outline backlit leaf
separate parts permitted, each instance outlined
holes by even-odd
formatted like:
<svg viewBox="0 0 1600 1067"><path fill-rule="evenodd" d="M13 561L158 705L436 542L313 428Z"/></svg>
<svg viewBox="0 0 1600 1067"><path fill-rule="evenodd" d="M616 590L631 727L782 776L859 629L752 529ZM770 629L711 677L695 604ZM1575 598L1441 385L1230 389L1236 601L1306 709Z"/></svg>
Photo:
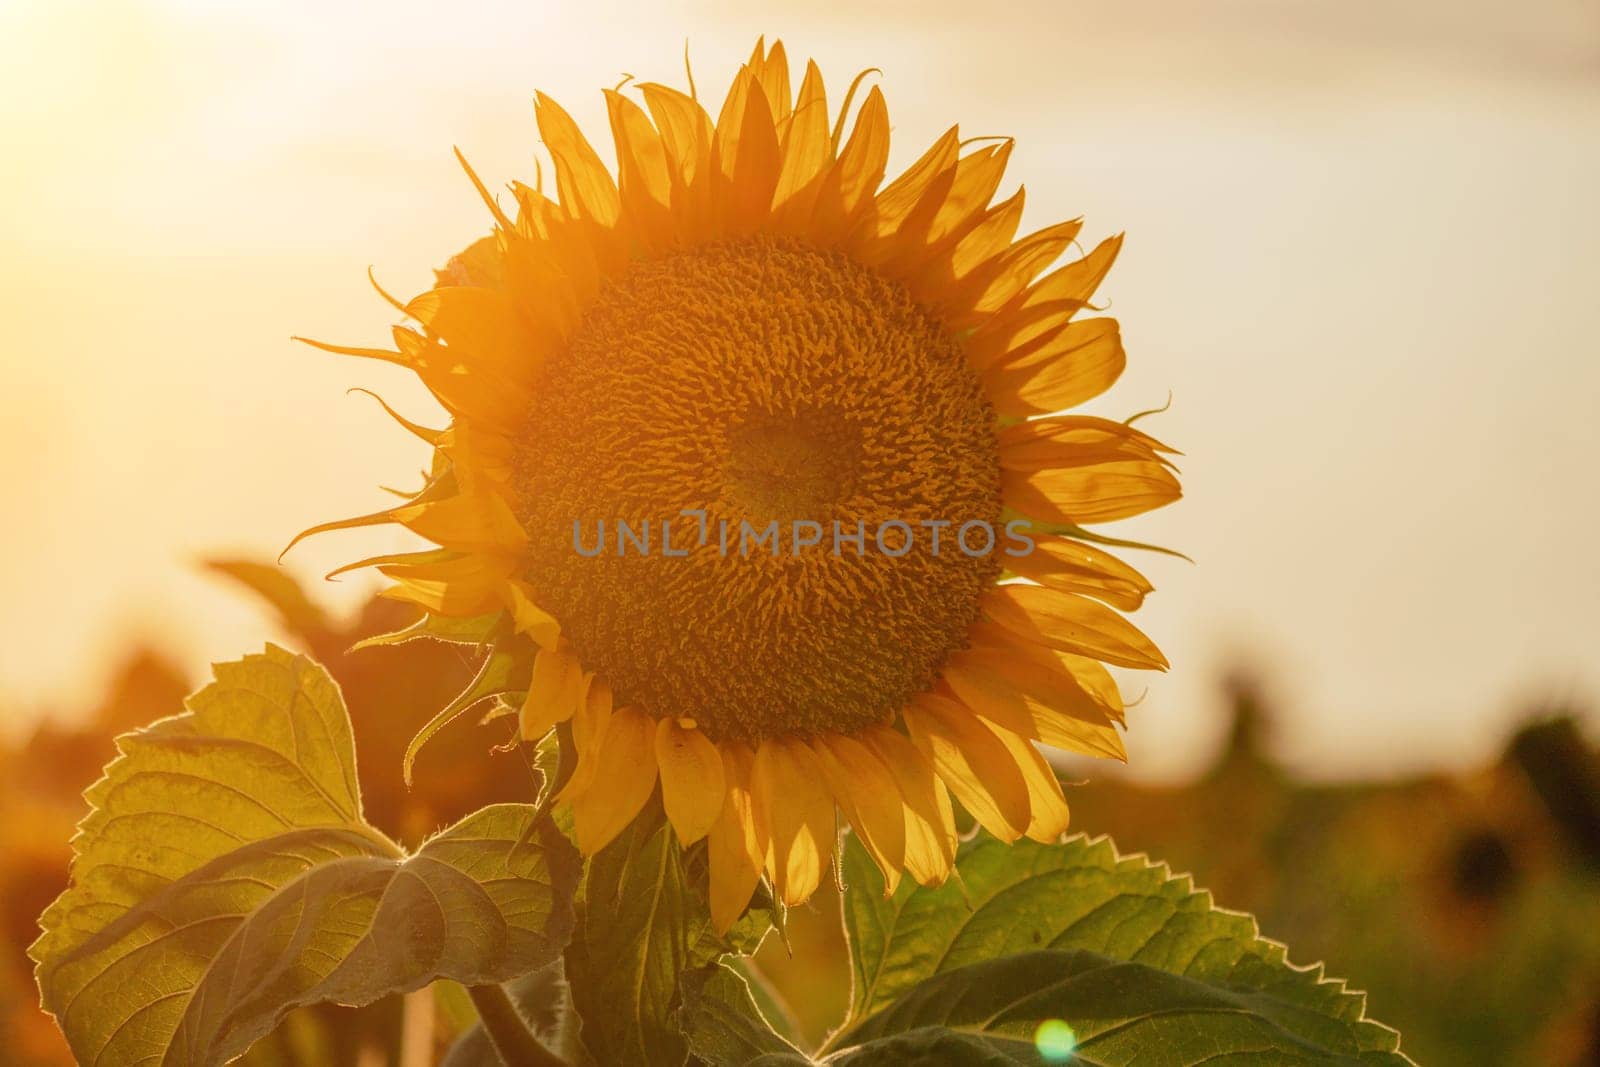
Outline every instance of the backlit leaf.
<svg viewBox="0 0 1600 1067"><path fill-rule="evenodd" d="M685 855L657 803L653 801L618 839L591 859L579 899L577 927L566 953L566 967L574 1004L582 1020L582 1042L598 1062L638 1066L683 1064L687 1046L676 1020L680 975L711 964L729 952L752 953L771 925L770 910L755 908L721 939L714 933L702 888L697 884L704 873L692 861L702 850Z"/></svg>
<svg viewBox="0 0 1600 1067"><path fill-rule="evenodd" d="M745 979L726 965L716 964L685 973L680 981L681 1003L677 1020L693 1056L710 1067L741 1067L765 1056L775 1057L774 1062L810 1063L792 1045L777 1034L758 1009Z"/></svg>
<svg viewBox="0 0 1600 1067"><path fill-rule="evenodd" d="M850 1023L829 1045L838 1050L928 1026L984 1036L976 1048L994 1059L950 1062L1040 1062L1032 1045L1033 1031L1042 1020L1062 1018L1078 1036L1077 1063L1366 1063L1405 1064L1397 1033L1364 1017L1364 996L1322 976L1321 967L1299 968L1287 962L1284 946L1259 937L1253 917L1215 908L1209 895L1140 856L1119 857L1108 839L1077 838L1051 846L1025 841L1008 846L982 834L961 848L958 877L935 889L905 883L892 899L883 900L881 877L857 841L847 845L845 919L852 943L853 990Z"/></svg>
<svg viewBox="0 0 1600 1067"><path fill-rule="evenodd" d="M122 754L86 795L93 809L80 826L70 886L40 920L45 932L31 948L46 1009L55 1015L83 1064L216 1064L240 1054L295 1006L328 1001L359 1005L445 977L471 985L503 981L556 960L570 934L578 858L560 834L526 805L491 805L434 837L409 856L362 819L350 725L336 686L321 667L270 645L264 654L215 667L216 681L189 700L189 711L118 739Z"/></svg>

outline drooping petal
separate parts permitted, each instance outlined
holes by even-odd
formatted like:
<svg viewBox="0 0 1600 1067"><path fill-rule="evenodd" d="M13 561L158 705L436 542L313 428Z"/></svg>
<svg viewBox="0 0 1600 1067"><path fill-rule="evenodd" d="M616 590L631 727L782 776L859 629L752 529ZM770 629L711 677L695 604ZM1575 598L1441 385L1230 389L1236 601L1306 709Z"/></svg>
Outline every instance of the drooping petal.
<svg viewBox="0 0 1600 1067"><path fill-rule="evenodd" d="M921 885L941 885L947 878L953 865L956 843L954 814L946 787L935 773L932 765L907 738L888 727L876 727L863 732L861 739L881 760L897 781L905 806L905 870Z"/></svg>
<svg viewBox="0 0 1600 1067"><path fill-rule="evenodd" d="M1029 740L992 722L989 727L1010 752L1028 787L1031 818L1026 830L1026 837L1043 843L1053 843L1068 827L1070 820L1069 809L1054 771Z"/></svg>
<svg viewBox="0 0 1600 1067"><path fill-rule="evenodd" d="M536 655L528 692L520 717L521 736L524 741L536 742L558 724L569 720L585 701L585 678L577 656L568 648L558 647L554 649L541 649Z"/></svg>
<svg viewBox="0 0 1600 1067"><path fill-rule="evenodd" d="M578 846L585 855L593 855L611 841L632 822L654 791L657 775L654 719L633 707L615 710L607 720L595 742L596 758L591 786L573 795L572 804Z"/></svg>
<svg viewBox="0 0 1600 1067"><path fill-rule="evenodd" d="M765 814L755 802L752 787L755 756L744 744L729 743L721 746L721 756L726 782L722 812L709 832L707 845L710 873L710 909L714 927L719 935L725 933L745 910L758 883L767 855L769 837L765 822Z"/></svg>
<svg viewBox="0 0 1600 1067"><path fill-rule="evenodd" d="M669 717L660 719L657 725L656 750L665 812L681 844L686 847L705 836L722 812L726 787L722 762L717 746L693 725Z"/></svg>
<svg viewBox="0 0 1600 1067"><path fill-rule="evenodd" d="M754 787L757 802L762 807L770 836L768 869L780 899L789 907L804 902L815 891L830 863L835 843L835 802L827 787L815 754L802 741L792 740L763 740L755 756Z"/></svg>
<svg viewBox="0 0 1600 1067"><path fill-rule="evenodd" d="M932 763L939 776L973 816L989 833L1008 842L1020 837L1029 824L1029 792L1021 773L1003 743L968 709L933 694L922 694L902 711L911 738Z"/></svg>
<svg viewBox="0 0 1600 1067"><path fill-rule="evenodd" d="M613 712L613 696L609 686L598 677L588 679L585 700L571 720L573 741L578 757L577 765L567 783L556 796L556 801L569 801L585 791L593 784L599 759L599 741Z"/></svg>
<svg viewBox="0 0 1600 1067"><path fill-rule="evenodd" d="M905 855L905 824L904 801L895 778L877 755L864 744L846 735L830 734L819 738L813 745L829 787L864 846L885 877L885 896L893 894L899 883Z"/></svg>

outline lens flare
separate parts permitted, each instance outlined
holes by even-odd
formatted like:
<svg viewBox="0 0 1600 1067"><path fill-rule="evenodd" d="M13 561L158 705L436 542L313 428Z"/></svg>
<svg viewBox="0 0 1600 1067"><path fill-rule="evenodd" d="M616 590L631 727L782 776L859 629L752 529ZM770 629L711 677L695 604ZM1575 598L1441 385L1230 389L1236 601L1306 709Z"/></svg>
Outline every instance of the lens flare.
<svg viewBox="0 0 1600 1067"><path fill-rule="evenodd" d="M1047 1063L1066 1063L1071 1060L1076 1046L1076 1036L1069 1024L1059 1019L1050 1019L1040 1024L1036 1031L1034 1041L1041 1056Z"/></svg>

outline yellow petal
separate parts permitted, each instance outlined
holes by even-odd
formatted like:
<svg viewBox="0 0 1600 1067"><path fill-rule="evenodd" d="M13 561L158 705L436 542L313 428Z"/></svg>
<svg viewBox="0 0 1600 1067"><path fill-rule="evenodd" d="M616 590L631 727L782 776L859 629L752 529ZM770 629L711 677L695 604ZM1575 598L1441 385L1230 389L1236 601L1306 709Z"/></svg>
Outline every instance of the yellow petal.
<svg viewBox="0 0 1600 1067"><path fill-rule="evenodd" d="M1010 752L1027 785L1031 815L1025 836L1043 843L1053 843L1067 829L1070 819L1068 807L1054 771L1029 740L996 724L985 723Z"/></svg>
<svg viewBox="0 0 1600 1067"><path fill-rule="evenodd" d="M1004 429L999 438L1003 501L1010 507L1039 519L1080 524L1125 518L1164 505L1182 495L1170 463L1161 454L1172 450L1132 426L1097 417L1073 415L1029 420Z"/></svg>
<svg viewBox="0 0 1600 1067"><path fill-rule="evenodd" d="M492 613L500 608L501 592L514 567L510 559L489 553L475 552L462 554L428 554L427 562L390 564L377 567L379 572L396 581L397 585L382 592L385 597L417 604L439 614L461 617Z"/></svg>
<svg viewBox="0 0 1600 1067"><path fill-rule="evenodd" d="M774 41L771 49L764 54L760 42L747 65L761 88L770 107L774 124L781 125L790 114L791 102L788 61L782 41Z"/></svg>
<svg viewBox="0 0 1600 1067"><path fill-rule="evenodd" d="M578 758L574 772L555 799L559 801L569 801L586 790L594 782L599 753L598 743L611 716L613 708L613 696L609 686L601 679L594 677L588 679L585 700L572 718L573 741Z"/></svg>
<svg viewBox="0 0 1600 1067"><path fill-rule="evenodd" d="M1071 715L1089 723L1124 722L1123 704L1118 687L1103 663L1095 659L1051 648L1018 638L1015 634L989 621L980 619L969 628L969 651L989 654L990 660L979 657L978 662L1003 673L1013 660L1036 662L1019 673L1021 691L1047 705L1058 714ZM1063 676L1069 681L1042 680L1036 685L1028 683L1028 679L1033 669ZM1076 689L1056 688L1068 683ZM1028 731L1012 726L1019 731L1027 735ZM1034 739L1045 740L1042 734Z"/></svg>
<svg viewBox="0 0 1600 1067"><path fill-rule="evenodd" d="M1024 237L973 271L967 279L939 302L951 329L974 328L1024 290L1032 279L1059 257L1075 238L1081 227L1081 220L1070 220L1049 226Z"/></svg>
<svg viewBox="0 0 1600 1067"><path fill-rule="evenodd" d="M535 602L531 588L521 581L509 580L504 584L504 596L507 606L511 612L516 633L525 633L543 649L555 648L561 634L558 621Z"/></svg>
<svg viewBox="0 0 1600 1067"><path fill-rule="evenodd" d="M722 812L725 789L724 771L717 746L698 729L672 718L663 718L657 723L656 750L665 812L683 846L688 846L706 835Z"/></svg>
<svg viewBox="0 0 1600 1067"><path fill-rule="evenodd" d="M895 778L875 753L859 741L845 735L824 735L813 746L830 789L868 852L884 876L886 896L892 895L898 886L904 861L905 843L904 801Z"/></svg>
<svg viewBox="0 0 1600 1067"><path fill-rule="evenodd" d="M720 747L726 785L720 816L709 832L707 845L710 871L710 909L714 928L719 935L724 934L744 912L758 883L768 849L764 815L754 802L752 788L754 756L746 746L734 742Z"/></svg>
<svg viewBox="0 0 1600 1067"><path fill-rule="evenodd" d="M521 736L524 741L536 742L559 723L568 721L585 701L585 679L577 656L567 648L541 649L536 655L528 693L521 714Z"/></svg>
<svg viewBox="0 0 1600 1067"><path fill-rule="evenodd" d="M874 232L880 236L892 235L900 228L918 207L930 189L942 177L946 178L945 190L953 182L960 142L958 128L952 127L903 173L883 188L874 201L871 222Z"/></svg>
<svg viewBox="0 0 1600 1067"><path fill-rule="evenodd" d="M665 148L660 135L641 108L631 100L616 91L606 90L605 95L618 162L619 194L631 224L651 249L658 250L665 247L670 237L669 213L672 181Z"/></svg>
<svg viewBox="0 0 1600 1067"><path fill-rule="evenodd" d="M1086 597L1025 583L1007 583L991 589L982 596L982 610L992 619L1010 632L1034 643L1136 669L1167 669L1168 662L1149 638L1112 609Z"/></svg>
<svg viewBox="0 0 1600 1067"><path fill-rule="evenodd" d="M722 176L718 204L730 233L740 235L753 231L769 214L781 164L778 141L771 111L761 86L746 67L736 77L717 122L713 153L716 163L715 171Z"/></svg>
<svg viewBox="0 0 1600 1067"><path fill-rule="evenodd" d="M956 283L969 275L981 264L991 260L1011 243L1021 219L1025 198L1025 191L1021 187L1009 199L988 209L979 220L952 245L930 256L905 283L918 302L931 303ZM972 354L970 338L967 343L969 360L976 368L984 365Z"/></svg>
<svg viewBox="0 0 1600 1067"><path fill-rule="evenodd" d="M831 861L835 840L834 799L827 789L816 757L809 747L797 740L763 741L756 754L754 768L754 790L770 833L769 870L779 896L788 907L802 903L815 891Z"/></svg>
<svg viewBox="0 0 1600 1067"><path fill-rule="evenodd" d="M905 870L921 885L940 885L947 878L953 865L956 843L954 816L948 793L929 762L907 738L888 727L876 727L863 732L861 739L884 763L896 780L905 804Z"/></svg>
<svg viewBox="0 0 1600 1067"><path fill-rule="evenodd" d="M1019 837L1029 824L1029 794L1027 785L1005 745L968 709L932 694L922 694L905 708L902 713L913 740L933 764L939 776L973 816L988 832L1009 843Z"/></svg>
<svg viewBox="0 0 1600 1067"><path fill-rule="evenodd" d="M829 134L827 107L822 77L815 63L809 62L797 104L782 141L783 161L773 198L774 227L784 232L801 232L809 225L811 209L816 200L824 175L833 161L832 146Z"/></svg>
<svg viewBox="0 0 1600 1067"><path fill-rule="evenodd" d="M827 244L842 236L871 202L871 195L885 174L889 147L889 126L886 104L880 90L874 85L861 108L850 136L832 168L825 175L818 197L815 224L818 243Z"/></svg>
<svg viewBox="0 0 1600 1067"><path fill-rule="evenodd" d="M439 286L423 293L406 305L406 313L426 327L430 334L443 341L452 360L474 363L524 390L531 388L539 366L532 338L523 325L510 299L498 290L475 286Z"/></svg>
<svg viewBox="0 0 1600 1067"><path fill-rule="evenodd" d="M1114 521L1139 515L1174 502L1182 496L1181 485L1170 469L1156 461L1120 461L1070 466L1024 474L1016 471L1002 471L1002 500L1006 506L1039 520L1083 525Z"/></svg>
<svg viewBox="0 0 1600 1067"><path fill-rule="evenodd" d="M1125 759L1124 746L1105 708L1081 687L1070 672L1045 657L1061 654L1039 645L1037 657L1013 636L1007 648L975 647L950 656L941 675L944 682L964 706L1029 738L1060 747L1096 756Z"/></svg>
<svg viewBox="0 0 1600 1067"><path fill-rule="evenodd" d="M1104 240L1088 255L1049 273L1029 287L1026 292L977 328L966 344L973 366L984 367L1009 353L1021 354L1020 350L1044 336L1065 326L1072 316L1084 308L1113 263L1122 245L1122 235Z"/></svg>
<svg viewBox="0 0 1600 1067"><path fill-rule="evenodd" d="M542 138L555 164L557 188L563 206L572 217L591 220L603 227L614 226L620 216L620 201L617 189L603 162L567 112L542 92L536 94L536 118Z"/></svg>
<svg viewBox="0 0 1600 1067"><path fill-rule="evenodd" d="M654 791L657 776L654 719L635 708L620 708L610 716L596 741L597 752L593 781L572 802L578 844L583 854L592 855L603 848L632 822Z"/></svg>
<svg viewBox="0 0 1600 1067"><path fill-rule="evenodd" d="M485 485L470 493L464 492L424 502L401 506L390 511L395 521L438 545L465 551L483 550L515 552L527 543L526 535L507 502L499 493Z"/></svg>
<svg viewBox="0 0 1600 1067"><path fill-rule="evenodd" d="M929 246L938 247L947 242L952 243L971 228L984 213L1001 181L1013 148L1013 142L1008 139L998 145L984 147L961 158L956 165L955 180L928 228L926 239Z"/></svg>
<svg viewBox="0 0 1600 1067"><path fill-rule="evenodd" d="M640 89L666 149L676 185L686 189L705 175L709 164L714 127L710 118L695 99L677 90L655 83L643 83Z"/></svg>
<svg viewBox="0 0 1600 1067"><path fill-rule="evenodd" d="M1137 610L1153 587L1145 576L1118 558L1093 546L1064 537L1033 534L1034 548L1019 556L1006 556L1005 565L1015 573L1048 587L1086 594L1125 611Z"/></svg>
<svg viewBox="0 0 1600 1067"><path fill-rule="evenodd" d="M985 389L998 414L1015 418L1058 411L1081 404L1105 391L1116 381L1127 363L1117 322L1107 317L1070 322L1021 354L1008 354L980 372Z"/></svg>

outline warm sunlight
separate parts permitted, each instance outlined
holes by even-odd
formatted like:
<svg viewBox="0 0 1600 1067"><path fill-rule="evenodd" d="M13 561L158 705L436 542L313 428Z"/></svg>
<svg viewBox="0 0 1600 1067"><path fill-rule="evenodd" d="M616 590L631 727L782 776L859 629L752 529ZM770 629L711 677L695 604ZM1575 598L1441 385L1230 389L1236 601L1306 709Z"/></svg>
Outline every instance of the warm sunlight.
<svg viewBox="0 0 1600 1067"><path fill-rule="evenodd" d="M920 1052L957 1064L977 1046L1056 1063L1167 1047L1140 1029L1175 974L1195 1005L1234 996L1245 958L1283 980L1263 1055L1308 1041L1398 1064L1397 1037L1165 868L1128 855L1146 847L1344 976L1420 1062L1555 1062L1589 1033L1575 992L1534 1023L1522 1010L1593 978L1594 711L1600 301L1600 10L1585 0L1011 4L421 3L0 0L0 215L5 546L0 567L0 1044L35 1064L65 1063L63 1036L97 1063L139 1062L172 997L190 997L156 1058L197 1063L262 1047L285 1064L398 1062L424 1067L451 1041L489 1063L585 1061L517 1020L511 1002L556 958L599 1063L757 1046L794 1064L844 1048L897 1063L912 1019L1071 972L1007 1031L941 1014ZM993 550L839 561L812 515L986 529ZM671 563L681 502L701 502L700 550L745 518L781 524L789 551ZM207 984L220 960L243 976L304 927L336 971L284 965L257 1002ZM641 892L671 911L683 944L607 938ZM75 883L61 892L82 789L134 729L76 842ZM1098 1016L1072 990L1105 991L1102 966L1130 967L1134 1000ZM412 625L455 642L360 651L350 645ZM1002 556L1011 521L1038 522L1041 553ZM628 559L618 520L657 536L664 558ZM1462 1027L1439 988L1498 1009ZM203 942L218 915L240 921L239 941ZM629 994L616 976L670 957ZM411 878L451 906L420 911ZM195 936L152 967L151 944Z"/></svg>

